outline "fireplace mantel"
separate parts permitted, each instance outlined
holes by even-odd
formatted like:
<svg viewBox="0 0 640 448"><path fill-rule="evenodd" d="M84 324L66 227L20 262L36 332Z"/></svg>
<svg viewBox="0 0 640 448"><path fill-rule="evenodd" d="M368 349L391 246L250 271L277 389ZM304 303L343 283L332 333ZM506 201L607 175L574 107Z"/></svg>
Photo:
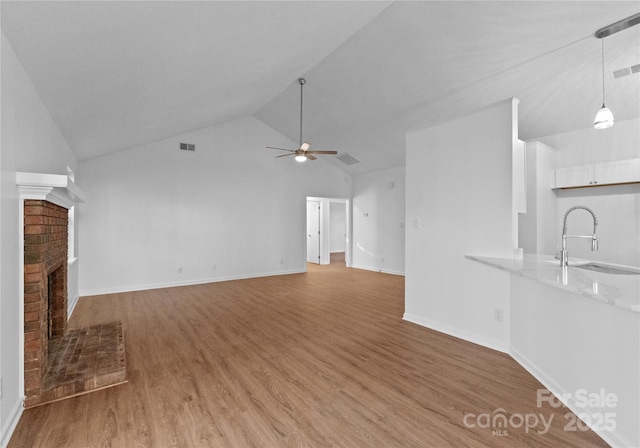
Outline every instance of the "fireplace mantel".
<svg viewBox="0 0 640 448"><path fill-rule="evenodd" d="M84 202L84 195L74 182L66 175L49 174L20 172L16 172L16 184L18 185L21 199L45 200L68 209L77 203Z"/></svg>

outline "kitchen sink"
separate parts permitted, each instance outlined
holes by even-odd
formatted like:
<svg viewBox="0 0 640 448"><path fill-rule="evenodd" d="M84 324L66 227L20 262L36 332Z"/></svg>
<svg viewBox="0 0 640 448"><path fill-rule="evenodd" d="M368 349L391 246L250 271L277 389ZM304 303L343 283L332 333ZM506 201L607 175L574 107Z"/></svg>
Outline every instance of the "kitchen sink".
<svg viewBox="0 0 640 448"><path fill-rule="evenodd" d="M577 264L573 265L573 267L595 271L604 273L608 274L623 275L640 275L640 269L631 267L620 267L614 266L591 262L584 264Z"/></svg>

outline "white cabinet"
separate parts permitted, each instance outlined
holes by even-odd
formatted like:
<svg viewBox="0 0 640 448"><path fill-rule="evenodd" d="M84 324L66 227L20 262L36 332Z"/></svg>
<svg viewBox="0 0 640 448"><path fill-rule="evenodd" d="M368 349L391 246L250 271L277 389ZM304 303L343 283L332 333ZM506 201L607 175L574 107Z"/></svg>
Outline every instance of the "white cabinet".
<svg viewBox="0 0 640 448"><path fill-rule="evenodd" d="M578 166L556 169L556 177L555 188L563 188L583 186L593 184L594 172L593 165L581 165L583 166Z"/></svg>
<svg viewBox="0 0 640 448"><path fill-rule="evenodd" d="M625 160L587 165L576 166L556 169L555 176L556 179L555 188L572 188L618 184L625 183L640 182L640 159Z"/></svg>
<svg viewBox="0 0 640 448"><path fill-rule="evenodd" d="M640 159L633 159L629 160L625 160L612 162L602 163L594 165L594 181L599 184L610 184L632 182L636 182L640 181Z"/></svg>

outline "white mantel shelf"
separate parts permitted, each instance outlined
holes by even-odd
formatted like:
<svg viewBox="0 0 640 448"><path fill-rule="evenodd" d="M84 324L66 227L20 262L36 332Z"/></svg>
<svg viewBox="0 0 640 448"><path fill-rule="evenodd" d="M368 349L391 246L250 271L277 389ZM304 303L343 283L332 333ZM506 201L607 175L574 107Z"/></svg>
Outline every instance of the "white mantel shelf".
<svg viewBox="0 0 640 448"><path fill-rule="evenodd" d="M84 202L84 195L75 183L66 175L49 174L20 172L16 172L16 184L18 185L21 199L26 200L45 200L63 207L68 208L78 203Z"/></svg>

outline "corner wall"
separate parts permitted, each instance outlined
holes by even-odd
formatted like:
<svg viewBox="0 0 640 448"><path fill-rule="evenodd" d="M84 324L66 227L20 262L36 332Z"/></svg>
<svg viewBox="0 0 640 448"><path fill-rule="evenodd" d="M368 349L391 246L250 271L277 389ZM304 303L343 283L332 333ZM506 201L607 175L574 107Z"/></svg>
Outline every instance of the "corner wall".
<svg viewBox="0 0 640 448"><path fill-rule="evenodd" d="M248 117L81 163L80 180L87 202L80 205L82 233L79 246L81 295L90 295L260 276L302 272L306 271L306 196L351 197L351 181L349 176L321 160L296 163L292 157L274 158L278 154L264 146L295 147L294 143L253 117ZM195 144L196 151L179 151L180 142Z"/></svg>
<svg viewBox="0 0 640 448"><path fill-rule="evenodd" d="M353 180L353 267L363 269L401 275L405 273L405 167L398 167L356 176Z"/></svg>
<svg viewBox="0 0 640 448"><path fill-rule="evenodd" d="M527 212L519 215L519 245L525 253L554 255L557 251L556 247L557 241L556 229L558 220L557 209L557 198L553 188L555 184L556 149L537 141L526 142L527 205Z"/></svg>
<svg viewBox="0 0 640 448"><path fill-rule="evenodd" d="M517 100L510 99L463 117L407 134L406 260L406 278L405 319L442 332L506 352L509 346L509 274L466 259L464 254L476 254L506 258L513 257L513 229L516 217L512 211L512 152L517 136ZM504 322L494 320L494 309L502 309Z"/></svg>
<svg viewBox="0 0 640 448"><path fill-rule="evenodd" d="M78 162L39 96L6 37L1 35L1 94L0 211L0 235L2 243L0 250L0 375L2 379L2 397L0 401L0 447L7 444L22 411L22 401L24 394L20 372L22 362L19 347L23 329L20 324L24 310L20 296L21 250L18 231L22 213L19 204L16 176L17 171L67 175L67 166L76 169ZM70 297L78 293L69 290ZM76 284L75 278L68 283ZM72 277L76 271L70 271Z"/></svg>
<svg viewBox="0 0 640 448"><path fill-rule="evenodd" d="M568 243L570 256L632 266L640 266L640 184L629 185L607 186L567 190L554 190L557 198L557 218L554 224L554 231L548 238L547 247L555 247L561 243L562 219L566 210L575 205L584 205L591 208L598 218L597 232L599 241L599 251L590 252L590 245L573 239ZM640 118L616 122L612 128L597 130L592 128L545 137L539 140L557 149L557 167L563 167L629 159L640 157ZM581 213L572 213L568 222L572 234L590 234L592 230L592 222L589 216Z"/></svg>

